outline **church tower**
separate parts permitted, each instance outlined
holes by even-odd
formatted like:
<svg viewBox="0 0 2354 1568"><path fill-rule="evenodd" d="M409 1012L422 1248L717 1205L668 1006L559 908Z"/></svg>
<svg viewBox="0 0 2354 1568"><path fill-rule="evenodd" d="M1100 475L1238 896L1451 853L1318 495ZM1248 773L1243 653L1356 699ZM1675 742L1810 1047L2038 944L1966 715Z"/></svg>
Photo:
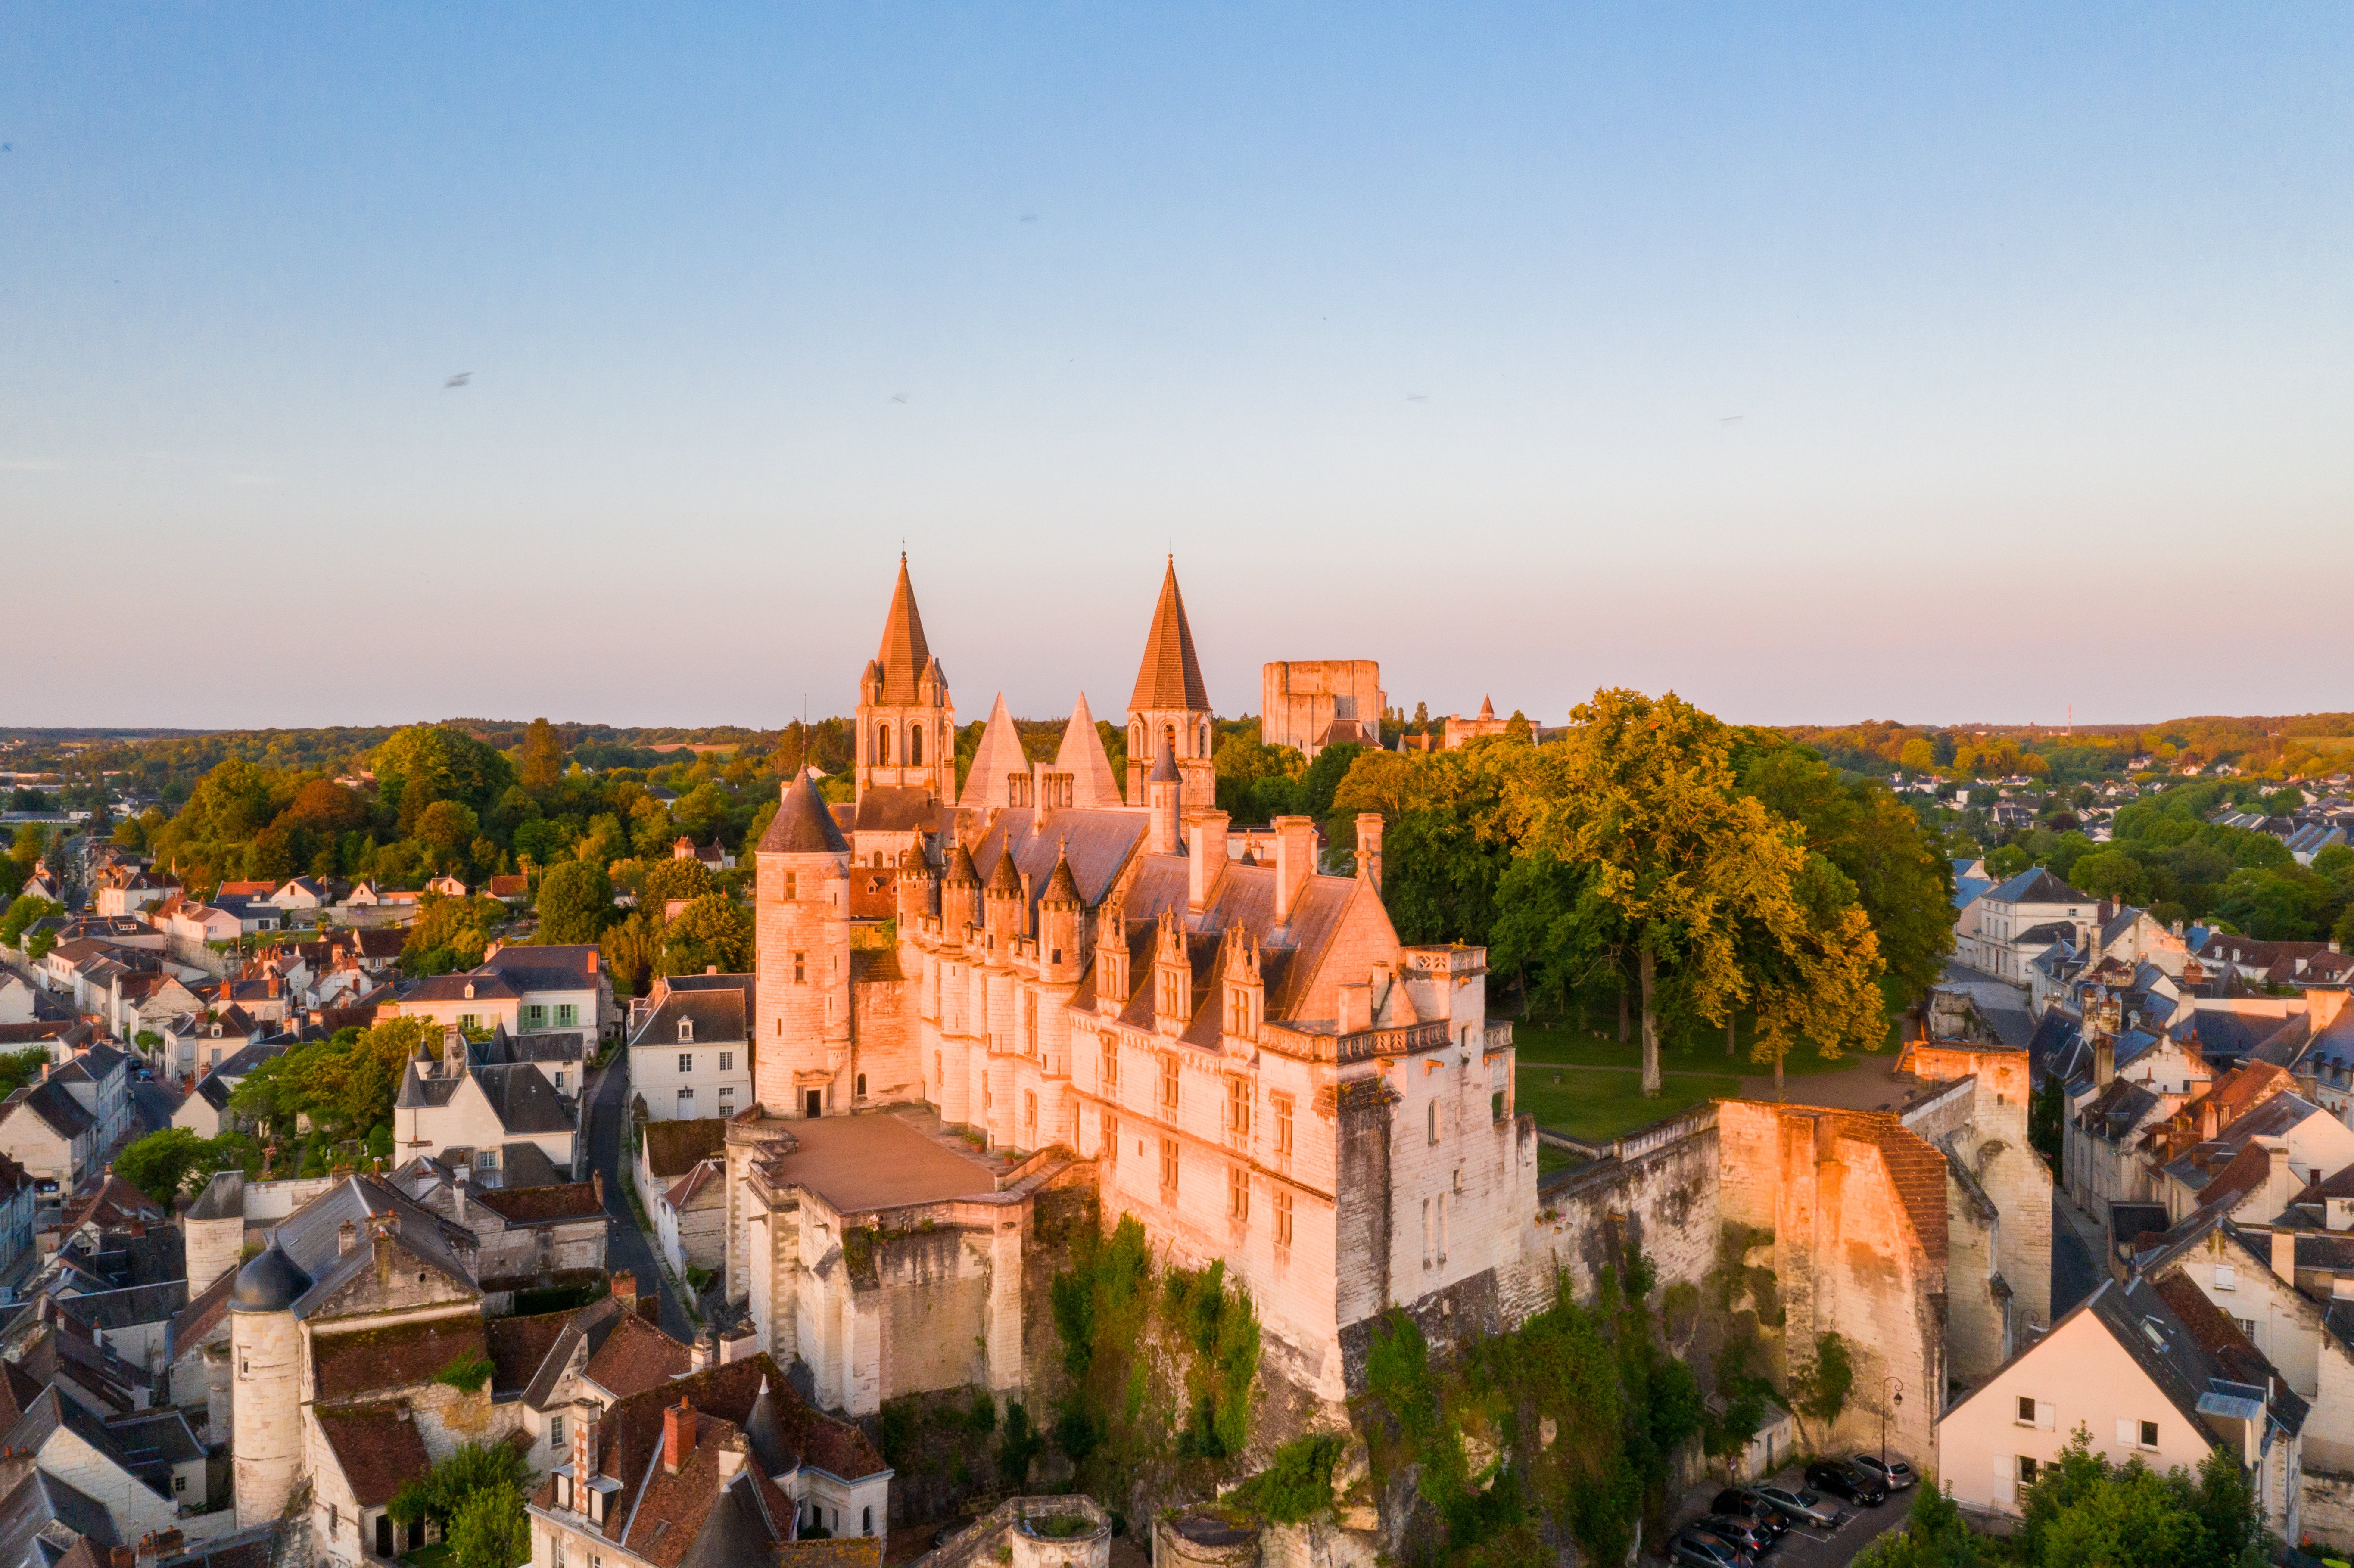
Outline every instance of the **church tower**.
<svg viewBox="0 0 2354 1568"><path fill-rule="evenodd" d="M1145 779L1165 750L1172 755L1182 783L1182 804L1185 810L1206 809L1214 804L1214 741L1210 707L1174 571L1172 555L1167 567L1129 705L1127 768L1127 800L1132 806L1142 805Z"/></svg>
<svg viewBox="0 0 2354 1568"><path fill-rule="evenodd" d="M880 649L862 675L856 717L858 737L854 783L861 799L870 787L916 789L940 801L955 799L954 711L944 672L928 650L903 553Z"/></svg>
<svg viewBox="0 0 2354 1568"><path fill-rule="evenodd" d="M852 1097L844 1081L850 1070L851 990L847 864L850 847L806 771L785 788L779 810L758 845L756 904L756 1036L752 1050L753 1092L762 1113L770 1118L798 1118L848 1111Z"/></svg>

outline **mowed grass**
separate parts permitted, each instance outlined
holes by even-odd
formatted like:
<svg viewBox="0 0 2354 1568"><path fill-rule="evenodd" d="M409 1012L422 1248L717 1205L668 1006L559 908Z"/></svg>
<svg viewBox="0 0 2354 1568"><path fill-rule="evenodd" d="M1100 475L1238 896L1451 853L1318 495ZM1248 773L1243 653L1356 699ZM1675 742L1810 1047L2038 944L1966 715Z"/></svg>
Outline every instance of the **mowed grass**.
<svg viewBox="0 0 2354 1568"><path fill-rule="evenodd" d="M1735 1097L1741 1091L1737 1077L1713 1074L1681 1073L1666 1075L1660 1098L1644 1098L1639 1071L1599 1071L1523 1063L1518 1068L1515 1109L1532 1115L1539 1127L1592 1142L1606 1142L1710 1099Z"/></svg>
<svg viewBox="0 0 2354 1568"><path fill-rule="evenodd" d="M1639 1069L1641 1063L1639 1012L1635 1016L1629 1031L1636 1037L1622 1045L1617 1039L1616 1004L1599 1003L1589 1009L1587 1031L1580 1033L1574 1018L1554 1023L1514 1022L1514 1041L1520 1063L1556 1063ZM1770 1076L1772 1065L1753 1062L1749 1055L1755 1041L1754 1022L1745 1016L1738 1020L1736 1054L1727 1056L1722 1029L1662 1041L1661 1064L1665 1075L1693 1072ZM1846 1071L1857 1065L1856 1053L1827 1060L1810 1046L1802 1044L1784 1061L1786 1077ZM1881 1050L1892 1052L1901 1040L1899 1019L1904 1001L1899 982L1886 977L1880 982L1889 1025Z"/></svg>

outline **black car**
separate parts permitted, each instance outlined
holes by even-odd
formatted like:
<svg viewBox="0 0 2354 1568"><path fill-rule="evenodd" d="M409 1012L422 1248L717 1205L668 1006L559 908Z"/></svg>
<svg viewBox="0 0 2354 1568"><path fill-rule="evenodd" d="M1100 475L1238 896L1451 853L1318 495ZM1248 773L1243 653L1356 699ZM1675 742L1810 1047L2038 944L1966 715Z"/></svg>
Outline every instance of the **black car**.
<svg viewBox="0 0 2354 1568"><path fill-rule="evenodd" d="M1905 1489L1914 1485L1917 1478L1911 1466L1902 1459L1893 1458L1883 1460L1878 1454L1858 1454L1851 1458L1852 1465L1880 1481L1892 1491Z"/></svg>
<svg viewBox="0 0 2354 1568"><path fill-rule="evenodd" d="M1721 1514L1712 1513L1694 1521L1695 1528L1730 1542L1754 1557L1762 1556L1774 1543L1774 1533L1766 1527Z"/></svg>
<svg viewBox="0 0 2354 1568"><path fill-rule="evenodd" d="M1808 1485L1848 1500L1861 1507L1875 1507L1888 1499L1889 1491L1883 1483L1868 1473L1843 1461L1823 1460L1808 1466L1805 1472L1805 1479Z"/></svg>
<svg viewBox="0 0 2354 1568"><path fill-rule="evenodd" d="M1785 1511L1755 1490L1744 1488L1724 1489L1717 1494L1711 1506L1712 1513L1762 1527L1776 1536L1787 1532L1792 1520Z"/></svg>
<svg viewBox="0 0 2354 1568"><path fill-rule="evenodd" d="M1670 1561L1696 1568L1750 1568L1755 1561L1750 1554L1720 1537L1705 1531L1688 1529L1675 1534L1669 1542Z"/></svg>

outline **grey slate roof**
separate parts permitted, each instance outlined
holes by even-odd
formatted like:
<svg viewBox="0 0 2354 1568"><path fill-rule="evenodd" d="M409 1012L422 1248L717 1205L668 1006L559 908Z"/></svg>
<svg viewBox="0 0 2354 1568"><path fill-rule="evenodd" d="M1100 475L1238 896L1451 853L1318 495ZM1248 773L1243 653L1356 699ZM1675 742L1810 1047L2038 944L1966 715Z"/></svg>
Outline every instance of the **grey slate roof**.
<svg viewBox="0 0 2354 1568"><path fill-rule="evenodd" d="M629 1043L633 1050L640 1047L695 1046L710 1044L741 1044L748 1040L752 1021L746 1005L746 993L738 989L673 991L643 1021ZM692 1039L682 1041L679 1037L681 1022L692 1025Z"/></svg>
<svg viewBox="0 0 2354 1568"><path fill-rule="evenodd" d="M2013 905L2025 904L2092 904L2093 899L2041 867L2031 867L1991 889L1987 895L1991 901Z"/></svg>
<svg viewBox="0 0 2354 1568"><path fill-rule="evenodd" d="M58 1313L90 1330L114 1330L168 1320L185 1308L188 1301L188 1282L185 1278L164 1283L56 1298Z"/></svg>
<svg viewBox="0 0 2354 1568"><path fill-rule="evenodd" d="M347 1218L357 1224L365 1239L371 1217L388 1216L398 1224L397 1245L469 1288L475 1287L473 1277L454 1249L458 1231L379 1180L351 1175L318 1195L277 1227L272 1238L311 1282L292 1305L299 1317L372 1262L372 1249L366 1240L348 1255L341 1252L339 1228Z"/></svg>
<svg viewBox="0 0 2354 1568"><path fill-rule="evenodd" d="M0 1102L0 1120L19 1113L36 1117L58 1137L69 1139L79 1137L96 1125L94 1120L66 1088L45 1081L18 1089Z"/></svg>
<svg viewBox="0 0 2354 1568"><path fill-rule="evenodd" d="M103 1505L37 1467L0 1501L0 1568L52 1568L75 1536L85 1537L107 1551L121 1542Z"/></svg>
<svg viewBox="0 0 2354 1568"><path fill-rule="evenodd" d="M758 845L759 853L847 853L850 847L834 818L804 770L783 790L779 810Z"/></svg>

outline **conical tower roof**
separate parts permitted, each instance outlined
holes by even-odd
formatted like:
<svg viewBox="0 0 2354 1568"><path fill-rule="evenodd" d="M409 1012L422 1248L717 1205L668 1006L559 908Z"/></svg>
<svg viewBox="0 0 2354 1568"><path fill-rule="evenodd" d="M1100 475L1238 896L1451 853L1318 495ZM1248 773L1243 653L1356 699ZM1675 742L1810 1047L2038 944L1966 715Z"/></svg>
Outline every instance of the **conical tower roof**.
<svg viewBox="0 0 2354 1568"><path fill-rule="evenodd" d="M931 657L929 652L903 553L877 659L884 679L882 700L885 705L906 705L917 703L917 683Z"/></svg>
<svg viewBox="0 0 2354 1568"><path fill-rule="evenodd" d="M1066 843L1058 846L1057 860L1041 900L1043 904L1078 906L1084 903L1070 868Z"/></svg>
<svg viewBox="0 0 2354 1568"><path fill-rule="evenodd" d="M1001 692L997 696L958 802L960 807L979 810L1002 809L1011 803L1006 779L1009 774L1030 771L1030 766Z"/></svg>
<svg viewBox="0 0 2354 1568"><path fill-rule="evenodd" d="M758 843L759 853L849 853L849 846L825 801L821 797L809 772L804 768L785 789L779 810Z"/></svg>
<svg viewBox="0 0 2354 1568"><path fill-rule="evenodd" d="M1174 572L1172 555L1167 567L1129 707L1130 712L1178 710L1207 711L1210 706Z"/></svg>
<svg viewBox="0 0 2354 1568"><path fill-rule="evenodd" d="M1011 850L1007 849L1001 853L985 888L988 892L999 894L1019 894L1022 890L1022 881Z"/></svg>
<svg viewBox="0 0 2354 1568"><path fill-rule="evenodd" d="M958 842L949 856L943 880L946 886L973 886L979 884L978 872L965 845Z"/></svg>
<svg viewBox="0 0 2354 1568"><path fill-rule="evenodd" d="M1072 806L1080 809L1107 808L1122 805L1119 789L1084 694L1079 694L1058 749L1054 769L1070 775L1073 781Z"/></svg>
<svg viewBox="0 0 2354 1568"><path fill-rule="evenodd" d="M1154 764L1147 778L1147 783L1182 783L1182 777L1175 764L1173 748L1163 746L1155 760Z"/></svg>

